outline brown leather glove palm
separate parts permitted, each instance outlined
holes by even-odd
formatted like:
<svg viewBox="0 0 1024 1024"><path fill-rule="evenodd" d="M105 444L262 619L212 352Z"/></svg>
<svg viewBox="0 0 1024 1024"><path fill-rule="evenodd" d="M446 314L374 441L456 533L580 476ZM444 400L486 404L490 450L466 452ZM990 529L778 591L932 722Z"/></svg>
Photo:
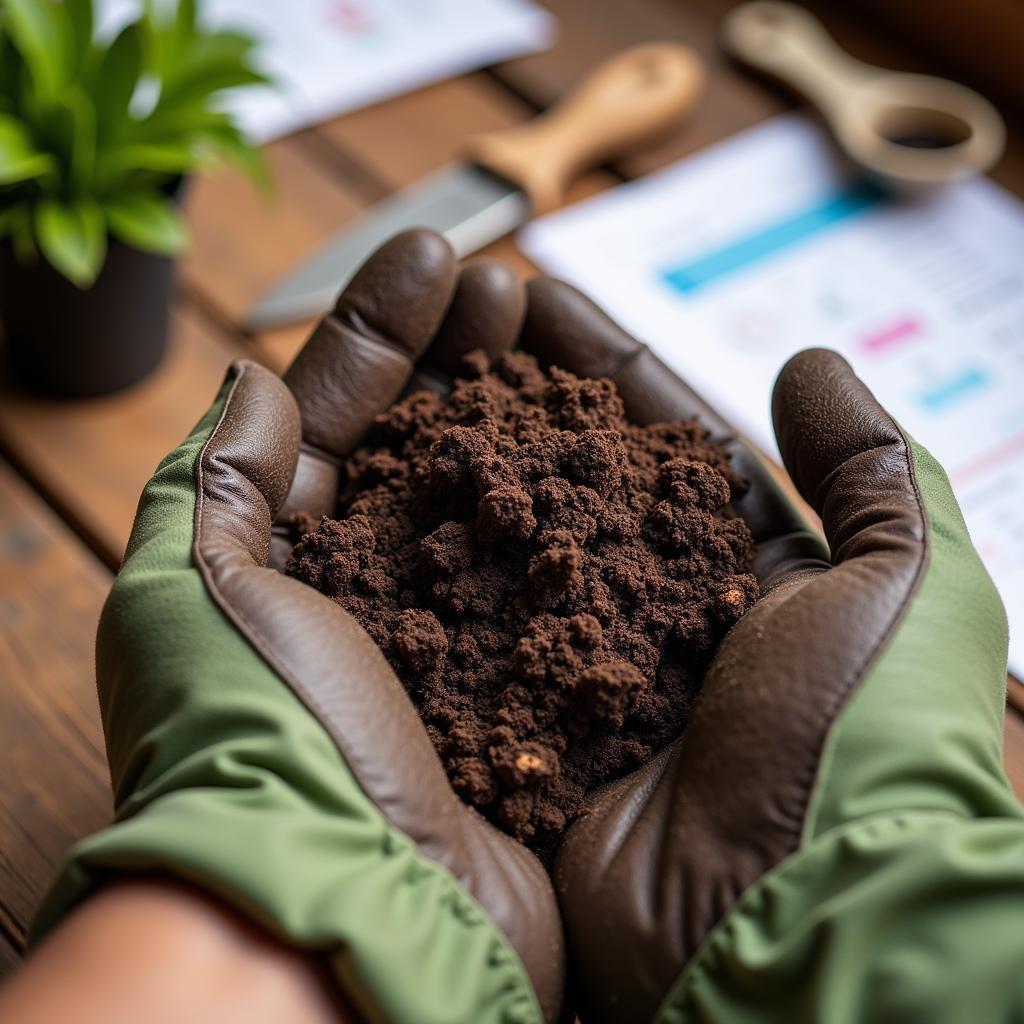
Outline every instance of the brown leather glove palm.
<svg viewBox="0 0 1024 1024"><path fill-rule="evenodd" d="M275 525L269 564L282 569L290 551L286 521L292 509L316 516L333 513L340 488L340 468L346 455L362 440L374 417L410 389L446 387L466 352L482 347L493 355L514 346L525 313L525 291L512 270L494 261L478 260L459 270L449 245L430 231L411 231L395 237L375 253L339 297L334 310L319 326L283 377L302 413L302 439L294 481ZM310 590L302 607L268 609L265 627L286 639L297 620L309 614L322 618L321 641L303 666L304 686L320 684L320 692L311 694L325 724L363 788L394 826L414 840L423 855L445 866L491 916L521 959L546 1019L553 1020L560 1010L563 969L562 937L549 880L535 857L462 804L449 786L430 743L397 678L381 660L370 673L337 672L338 667L364 664L365 636L327 635L339 610ZM261 605L268 595L254 595Z"/></svg>
<svg viewBox="0 0 1024 1024"><path fill-rule="evenodd" d="M796 486L821 517L827 543L805 523L742 438L649 352L568 286L541 279L531 283L523 343L543 359L581 375L612 377L633 420L649 422L696 415L733 454L733 463L752 485L736 506L752 527L762 599L726 636L712 664L685 735L644 768L599 792L570 831L557 858L555 876L583 1020L591 1022L948 1021L1015 1019L1024 1010L1019 919L1024 891L1024 818L1001 769L1006 653L1006 615L972 546L942 468L898 427L838 355L821 349L802 352L781 371L772 408L781 452Z"/></svg>
<svg viewBox="0 0 1024 1024"><path fill-rule="evenodd" d="M122 570L104 609L97 642L97 676L118 819L113 826L79 844L38 918L39 935L106 878L140 870L172 874L217 894L293 945L323 953L363 1018L410 1024L522 1024L556 1020L562 999L562 933L550 879L533 855L465 807L451 789L420 719L381 652L338 604L274 569L287 546L271 525L292 507L316 514L333 511L338 491L338 466L369 425L408 385L419 360L420 381L439 381L468 346L511 347L523 319L524 291L511 271L487 262L459 271L449 246L435 234L412 231L389 242L359 271L282 380L255 363L236 363L214 405L183 444L163 461L143 495Z"/></svg>

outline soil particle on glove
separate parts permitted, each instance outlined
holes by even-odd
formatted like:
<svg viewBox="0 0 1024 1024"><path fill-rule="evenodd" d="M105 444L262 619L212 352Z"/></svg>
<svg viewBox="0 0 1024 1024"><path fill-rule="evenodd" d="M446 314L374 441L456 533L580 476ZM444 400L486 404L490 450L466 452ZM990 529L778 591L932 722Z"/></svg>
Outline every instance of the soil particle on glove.
<svg viewBox="0 0 1024 1024"><path fill-rule="evenodd" d="M683 730L716 644L759 595L749 568L752 541L745 523L725 507L747 487L720 449L694 419L639 427L628 422L612 381L581 379L556 368L544 374L528 354L508 353L491 366L479 351L465 358L465 372L446 399L431 392L414 393L378 417L365 445L351 456L336 519L296 516L297 543L286 571L331 597L352 614L384 651L415 703L458 795L507 832L543 854L553 846L593 789L638 767Z"/></svg>

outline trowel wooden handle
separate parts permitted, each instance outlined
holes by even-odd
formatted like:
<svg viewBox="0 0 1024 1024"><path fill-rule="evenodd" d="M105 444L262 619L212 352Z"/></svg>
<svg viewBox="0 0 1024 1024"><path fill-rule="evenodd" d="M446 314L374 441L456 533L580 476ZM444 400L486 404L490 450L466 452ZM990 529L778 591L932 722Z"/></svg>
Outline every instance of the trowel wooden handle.
<svg viewBox="0 0 1024 1024"><path fill-rule="evenodd" d="M804 95L828 117L839 108L848 90L879 73L878 69L857 60L838 47L818 20L801 6L781 0L752 0L733 9L724 19L721 30L722 41L727 51L738 60L787 84Z"/></svg>
<svg viewBox="0 0 1024 1024"><path fill-rule="evenodd" d="M698 54L682 44L659 42L631 47L599 66L569 95L548 112L519 126L475 136L467 141L466 156L518 186L529 196L535 214L551 210L563 201L567 188L581 172L641 146L668 132L692 108L700 93L705 70Z"/></svg>

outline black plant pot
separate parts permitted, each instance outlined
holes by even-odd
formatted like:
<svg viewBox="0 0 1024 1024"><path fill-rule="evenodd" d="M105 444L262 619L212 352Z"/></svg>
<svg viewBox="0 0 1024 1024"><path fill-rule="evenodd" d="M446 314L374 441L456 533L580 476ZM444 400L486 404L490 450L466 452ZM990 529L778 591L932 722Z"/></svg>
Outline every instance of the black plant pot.
<svg viewBox="0 0 1024 1024"><path fill-rule="evenodd" d="M0 244L0 329L9 373L16 383L39 394L64 398L94 397L122 390L144 378L159 364L167 348L169 309L176 264L172 258L142 252L109 237L105 263L93 285L84 291L74 286L40 257L31 265L21 265L8 244ZM161 191L180 205L187 188L188 178L179 175L168 182Z"/></svg>
<svg viewBox="0 0 1024 1024"><path fill-rule="evenodd" d="M139 381L158 365L166 349L169 305L175 264L171 258L142 253L111 238L103 268L91 288L81 290L69 282L40 257L31 265L21 265L8 244L0 246L0 309L7 365L16 383L40 394L64 397L86 397L112 393Z"/></svg>

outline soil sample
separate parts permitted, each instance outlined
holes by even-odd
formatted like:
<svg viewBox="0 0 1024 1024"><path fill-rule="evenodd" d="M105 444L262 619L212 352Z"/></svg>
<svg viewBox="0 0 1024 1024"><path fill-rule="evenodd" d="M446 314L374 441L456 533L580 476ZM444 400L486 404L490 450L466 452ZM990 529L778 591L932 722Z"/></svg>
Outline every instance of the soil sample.
<svg viewBox="0 0 1024 1024"><path fill-rule="evenodd" d="M300 536L286 570L339 603L355 617L384 651L417 707L457 793L501 828L543 854L553 846L593 789L638 767L683 730L715 645L758 596L757 582L748 571L752 542L747 526L727 506L747 485L731 468L727 454L694 419L639 427L627 421L613 382L580 378L556 368L544 373L530 355L511 352L490 366L482 353L474 352L447 399L426 391L414 393L378 417L365 445L351 456L336 519L295 517Z"/></svg>

